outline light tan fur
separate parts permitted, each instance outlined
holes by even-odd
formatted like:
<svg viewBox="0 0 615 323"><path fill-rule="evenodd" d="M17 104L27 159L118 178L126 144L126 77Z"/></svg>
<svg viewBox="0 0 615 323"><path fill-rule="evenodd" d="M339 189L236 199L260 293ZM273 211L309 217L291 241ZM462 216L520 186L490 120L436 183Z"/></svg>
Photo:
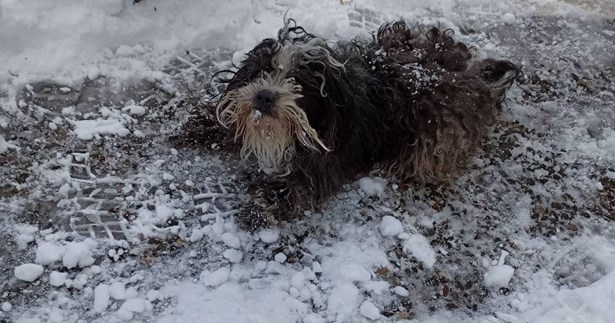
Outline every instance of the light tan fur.
<svg viewBox="0 0 615 323"><path fill-rule="evenodd" d="M310 126L305 112L297 106L296 100L302 97L301 88L293 79L277 79L266 77L256 82L240 88L228 94L218 105L216 110L218 121L227 128L235 127L235 140L241 139L242 143L241 154L242 158L246 158L253 154L257 159L261 168L286 173L290 171L289 159L293 156L295 141L310 149L317 150L322 149L329 151L314 129ZM269 90L274 92L277 98L273 110L275 116L266 116L253 109L253 99L260 90Z"/></svg>

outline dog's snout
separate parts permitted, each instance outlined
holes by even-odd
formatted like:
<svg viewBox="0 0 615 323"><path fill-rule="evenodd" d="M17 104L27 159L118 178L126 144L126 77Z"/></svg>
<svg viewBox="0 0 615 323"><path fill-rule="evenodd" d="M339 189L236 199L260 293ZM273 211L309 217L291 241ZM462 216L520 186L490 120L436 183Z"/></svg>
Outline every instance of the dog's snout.
<svg viewBox="0 0 615 323"><path fill-rule="evenodd" d="M255 99L255 109L266 114L271 112L275 102L275 93L269 90L261 90L256 94Z"/></svg>

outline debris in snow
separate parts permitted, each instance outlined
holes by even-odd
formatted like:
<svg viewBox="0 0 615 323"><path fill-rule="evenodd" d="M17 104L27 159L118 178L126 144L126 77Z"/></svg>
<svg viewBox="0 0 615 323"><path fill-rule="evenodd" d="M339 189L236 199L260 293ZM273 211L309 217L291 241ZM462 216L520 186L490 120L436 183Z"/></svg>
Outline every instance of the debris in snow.
<svg viewBox="0 0 615 323"><path fill-rule="evenodd" d="M394 236L399 234L402 233L403 229L401 222L393 216L389 216L387 215L382 218L379 228L380 228L380 231L383 236Z"/></svg>
<svg viewBox="0 0 615 323"><path fill-rule="evenodd" d="M414 257L418 260L424 263L427 268L432 268L436 261L436 253L430 245L428 240L423 236L419 234L412 234L404 243L404 251Z"/></svg>
<svg viewBox="0 0 615 323"><path fill-rule="evenodd" d="M498 288L507 287L514 274L514 268L508 265L498 265L494 266L488 267L488 271L484 275L484 282L485 286L490 287L494 287Z"/></svg>
<svg viewBox="0 0 615 323"><path fill-rule="evenodd" d="M230 271L227 267L223 267L213 272L203 271L200 276L200 280L205 286L214 287L222 284L227 281L230 275Z"/></svg>
<svg viewBox="0 0 615 323"><path fill-rule="evenodd" d="M364 192L369 196L381 196L384 192L386 185L386 180L382 178L378 177L373 178L369 177L364 177L359 180L359 186L363 192Z"/></svg>
<svg viewBox="0 0 615 323"><path fill-rule="evenodd" d="M274 229L265 229L259 232L259 237L262 242L270 244L278 240L279 238L279 231Z"/></svg>
<svg viewBox="0 0 615 323"><path fill-rule="evenodd" d="M370 301L366 301L360 306L359 311L359 313L363 316L371 320L377 320L380 316L380 312L376 306Z"/></svg>
<svg viewBox="0 0 615 323"><path fill-rule="evenodd" d="M32 282L36 280L43 273L44 269L41 265L29 263L15 267L14 274L17 279L28 282Z"/></svg>

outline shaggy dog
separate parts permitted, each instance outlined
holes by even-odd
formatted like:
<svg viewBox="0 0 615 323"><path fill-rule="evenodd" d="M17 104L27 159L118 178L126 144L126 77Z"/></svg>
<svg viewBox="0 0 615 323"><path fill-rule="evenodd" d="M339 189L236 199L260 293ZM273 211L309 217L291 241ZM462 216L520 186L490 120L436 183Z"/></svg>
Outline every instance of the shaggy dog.
<svg viewBox="0 0 615 323"><path fill-rule="evenodd" d="M335 46L297 26L293 20L288 20L275 39L265 39L248 53L228 83L216 108L217 120L229 129L240 144L242 157L254 156L261 170L270 175L251 183L252 205L246 208L245 220L252 225L272 224L290 219L307 209L316 207L334 195L342 185L351 181L359 174L377 169L403 180L410 180L419 184L451 182L480 146L508 89L520 70L512 62L497 60L472 60L472 54L466 45L452 39L450 30L420 27L411 28L402 21L384 24L367 44L357 41Z"/></svg>

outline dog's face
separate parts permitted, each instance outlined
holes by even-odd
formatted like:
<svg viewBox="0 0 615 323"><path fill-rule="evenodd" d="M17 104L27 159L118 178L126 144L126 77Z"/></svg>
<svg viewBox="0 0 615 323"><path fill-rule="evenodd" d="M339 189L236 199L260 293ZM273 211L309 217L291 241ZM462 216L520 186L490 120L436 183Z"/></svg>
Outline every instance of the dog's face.
<svg viewBox="0 0 615 323"><path fill-rule="evenodd" d="M242 141L242 156L246 157L252 154L257 158L261 168L266 171L290 171L288 163L298 145L308 149L328 151L328 147L320 137L313 123L328 105L328 90L345 71L344 65L336 57L334 52L323 40L305 32L301 27L291 27L287 26L280 31L278 39L265 39L249 52L230 81L217 107L217 116L220 123L235 130L236 139Z"/></svg>

